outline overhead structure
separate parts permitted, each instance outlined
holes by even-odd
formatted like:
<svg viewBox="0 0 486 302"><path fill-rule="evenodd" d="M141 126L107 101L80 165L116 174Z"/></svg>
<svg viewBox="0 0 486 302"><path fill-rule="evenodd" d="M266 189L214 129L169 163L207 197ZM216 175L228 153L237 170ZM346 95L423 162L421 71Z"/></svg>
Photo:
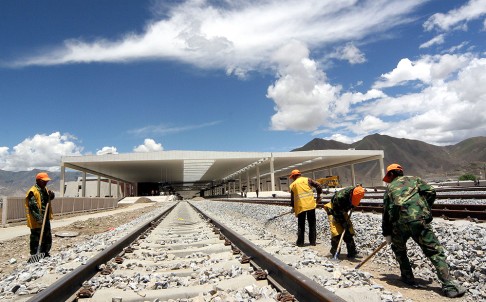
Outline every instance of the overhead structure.
<svg viewBox="0 0 486 302"><path fill-rule="evenodd" d="M223 190L228 190L233 182L233 189L237 190L235 182L239 182L240 189L245 183L248 188L252 186L260 186L261 179L265 179L269 184L270 191L277 190L275 179L286 178L292 169L298 169L304 174L322 170L351 165L354 178L354 164L378 160L383 174L383 162L384 154L382 150L313 150L311 151L285 152L235 152L213 151L164 151L141 153L111 154L76 156L66 156L61 159L61 188L64 188L64 177L66 168L93 175L116 182L122 186L121 190L123 195L140 195L140 188L145 184L160 184L169 186L176 192L196 191L206 195L214 195Z"/></svg>

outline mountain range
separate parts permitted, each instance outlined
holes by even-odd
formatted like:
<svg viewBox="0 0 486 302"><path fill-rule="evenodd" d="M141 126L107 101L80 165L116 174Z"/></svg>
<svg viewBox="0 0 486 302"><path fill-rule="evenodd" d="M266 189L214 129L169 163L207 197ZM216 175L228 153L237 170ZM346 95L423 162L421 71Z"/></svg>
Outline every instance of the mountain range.
<svg viewBox="0 0 486 302"><path fill-rule="evenodd" d="M317 138L312 140L303 146L291 151L328 150L326 149L341 150L353 149L358 150L384 150L384 167L392 163L398 163L403 166L405 174L419 176L430 181L436 180L440 181L449 179L456 180L461 175L468 173L484 179L486 172L486 137L482 136L470 138L453 145L443 146L437 146L420 141L393 137L385 135L374 134L365 137L361 140L350 144ZM0 170L0 196L23 196L26 190L35 183L35 175L41 170L23 171L15 172ZM378 161L354 165L357 182L369 186L382 186L381 173ZM351 184L351 172L349 167L334 168L331 174L339 176L343 184ZM48 186L55 191L59 192L60 172L48 172L52 180ZM66 172L65 181L74 181L82 174L78 172ZM319 175L323 177L328 175Z"/></svg>
<svg viewBox="0 0 486 302"><path fill-rule="evenodd" d="M419 176L430 181L441 181L450 179L457 180L460 175L467 174L472 174L484 180L486 169L486 137L482 136L469 138L454 145L440 146L430 144L417 140L406 139L377 134L373 134L365 137L359 141L349 144L336 141L317 138L309 142L303 146L291 151L328 150L326 149L343 150L351 149L360 150L384 150L384 166L394 163L399 163L404 169L404 174ZM379 181L380 169L378 161L355 165L356 180L366 185L377 185ZM338 168L331 174L338 174L343 181L350 181L351 172L349 168Z"/></svg>

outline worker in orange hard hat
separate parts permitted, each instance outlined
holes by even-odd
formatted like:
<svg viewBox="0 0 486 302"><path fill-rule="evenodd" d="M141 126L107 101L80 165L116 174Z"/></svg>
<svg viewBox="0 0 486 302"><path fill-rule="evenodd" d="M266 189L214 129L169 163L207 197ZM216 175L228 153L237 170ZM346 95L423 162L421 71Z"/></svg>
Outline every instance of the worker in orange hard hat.
<svg viewBox="0 0 486 302"><path fill-rule="evenodd" d="M299 170L296 169L291 172L289 176L293 181L289 186L291 195L291 202L290 204L293 209L295 215L298 219L298 228L296 246L304 246L305 220L307 219L309 227L309 240L311 245L315 246L317 237L316 232L316 213L315 215L316 204L321 201L321 197L322 189L321 185L312 179L302 176ZM315 188L317 193L317 201L314 197L314 193L313 188Z"/></svg>
<svg viewBox="0 0 486 302"><path fill-rule="evenodd" d="M392 164L388 166L386 170L386 174L383 179L384 182L389 183L398 175L400 174L403 175L403 168L398 164Z"/></svg>
<svg viewBox="0 0 486 302"><path fill-rule="evenodd" d="M52 207L47 204L54 199L55 195L53 191L47 189L46 185L51 179L46 172L41 172L36 175L36 184L28 190L25 199L25 206L27 221L27 226L31 229L30 240L30 254L34 255L39 252L43 253L44 257L50 257L49 252L52 246L52 236L50 222L53 217ZM42 226L44 226L44 231L42 237L42 242L40 247L40 251L38 251ZM46 212L46 208L48 208L47 214Z"/></svg>
<svg viewBox="0 0 486 302"><path fill-rule="evenodd" d="M466 288L454 281L447 264L445 250L439 241L430 224L433 218L431 209L436 199L436 190L420 178L413 176L405 176L401 165L395 163L388 166L383 181L388 183L387 189L384 195L383 208L382 233L387 243L391 244L391 248L400 267L401 275L401 281L410 286L417 286L410 261L407 254L407 241L411 238L419 245L421 249L434 266L436 270L437 276L441 283L443 295L450 298L459 297L465 294Z"/></svg>
<svg viewBox="0 0 486 302"><path fill-rule="evenodd" d="M343 241L346 243L347 251L347 258L355 258L358 254L353 237L355 233L353 226L348 213L353 208L358 206L365 193L365 189L360 185L356 186L348 186L336 192L329 203L325 204L324 207L327 213L330 226L331 236L331 247L330 254L335 255L339 252L337 249L339 244L340 238L344 230L346 230L343 237Z"/></svg>

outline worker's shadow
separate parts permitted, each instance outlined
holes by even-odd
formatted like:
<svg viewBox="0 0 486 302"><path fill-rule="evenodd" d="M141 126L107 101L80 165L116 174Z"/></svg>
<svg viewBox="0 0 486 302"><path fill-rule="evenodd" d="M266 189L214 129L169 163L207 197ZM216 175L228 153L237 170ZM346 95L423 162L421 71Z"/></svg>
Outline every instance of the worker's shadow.
<svg viewBox="0 0 486 302"><path fill-rule="evenodd" d="M409 285L400 280L400 277L394 274L382 274L380 278L377 278L380 280L387 283L387 284L392 285L397 287L401 287L420 290L429 291L433 291L439 294L441 296L442 292L441 288L436 286L432 285L433 282L429 280L425 280L420 278L415 278L416 284L417 285Z"/></svg>

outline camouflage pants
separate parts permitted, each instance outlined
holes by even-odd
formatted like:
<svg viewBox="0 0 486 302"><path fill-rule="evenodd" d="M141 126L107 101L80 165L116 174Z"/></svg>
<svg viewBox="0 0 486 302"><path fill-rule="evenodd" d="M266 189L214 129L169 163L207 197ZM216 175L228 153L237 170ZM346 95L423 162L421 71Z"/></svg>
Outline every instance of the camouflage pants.
<svg viewBox="0 0 486 302"><path fill-rule="evenodd" d="M407 253L406 244L409 238L412 238L421 248L425 255L429 259L436 269L437 275L442 284L443 289L456 288L455 283L453 282L449 272L449 267L447 263L444 249L438 240L430 225L422 221L413 221L415 222L403 223L398 223L394 225L392 232L392 243L391 247L395 255L400 267L402 277L411 279L414 278L412 268Z"/></svg>
<svg viewBox="0 0 486 302"><path fill-rule="evenodd" d="M52 236L51 229L49 221L46 221L46 224L44 230L40 251L42 253L48 254L51 249L52 245ZM30 240L30 254L32 255L37 254L37 250L39 245L41 230L41 228L37 228L35 229L31 229Z"/></svg>

